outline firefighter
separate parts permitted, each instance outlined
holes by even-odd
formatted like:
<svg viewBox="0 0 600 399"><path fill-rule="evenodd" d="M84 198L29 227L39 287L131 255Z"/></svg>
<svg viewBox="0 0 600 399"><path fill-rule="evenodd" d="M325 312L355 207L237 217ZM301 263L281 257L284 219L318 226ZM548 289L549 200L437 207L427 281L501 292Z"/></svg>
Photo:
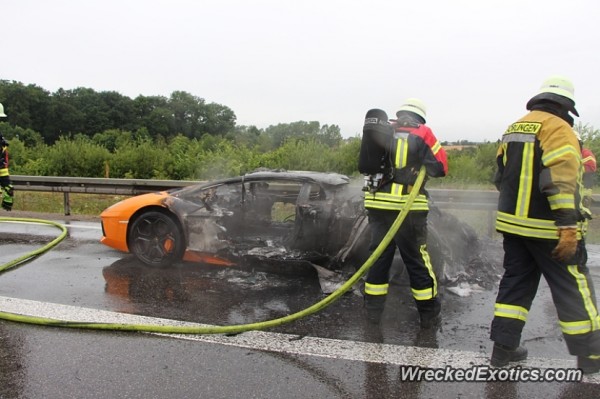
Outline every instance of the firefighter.
<svg viewBox="0 0 600 399"><path fill-rule="evenodd" d="M422 165L426 167L427 177L441 177L447 175L448 167L446 153L431 130L426 124L426 108L422 101L410 97L399 109L396 114L397 118L391 125L389 158L392 172L383 176L376 187L365 193L365 206L367 210L371 232L371 251L376 248L389 230L407 199ZM411 289L420 317L421 328L431 328L438 322L441 307L438 297L438 285L426 246L427 230L428 201L423 183L419 193L393 240L369 270L364 289L364 302L369 318L377 322L383 310L389 286L389 273L397 246L408 273Z"/></svg>
<svg viewBox="0 0 600 399"><path fill-rule="evenodd" d="M583 167L583 180L582 182L584 187L582 205L589 210L588 211L591 215L589 209L593 202L592 194L593 195L592 188L595 182L595 175L597 168L596 158L592 150L584 146L583 141L579 133L575 130L575 133L580 145Z"/></svg>
<svg viewBox="0 0 600 399"><path fill-rule="evenodd" d="M9 174L8 165L8 143L0 132L0 186L2 190L2 201L1 205L4 210L11 211L13 203L13 197L14 193ZM6 118L7 116L4 112L4 107L0 102L0 118Z"/></svg>
<svg viewBox="0 0 600 399"><path fill-rule="evenodd" d="M503 135L497 154L498 169L494 179L499 195L496 230L503 234L504 259L503 264L505 270L499 285L490 335L494 344L490 360L491 366L502 367L512 362L526 359L527 351L520 343L522 332L542 274L549 285L557 312L561 329L569 352L577 357L578 366L586 373L600 372L600 325L593 286L586 264L587 254L582 235L582 228L586 215L582 205L582 160L578 140L572 128L574 120L572 115L579 116L575 107L574 88L570 80L560 76L551 76L542 85L538 93L527 102L526 109L531 111L508 128Z"/></svg>
<svg viewBox="0 0 600 399"><path fill-rule="evenodd" d="M583 184L586 190L591 196L591 190L594 184L596 169L597 171L597 165L595 156L591 149L582 146L582 160L584 168L583 175Z"/></svg>

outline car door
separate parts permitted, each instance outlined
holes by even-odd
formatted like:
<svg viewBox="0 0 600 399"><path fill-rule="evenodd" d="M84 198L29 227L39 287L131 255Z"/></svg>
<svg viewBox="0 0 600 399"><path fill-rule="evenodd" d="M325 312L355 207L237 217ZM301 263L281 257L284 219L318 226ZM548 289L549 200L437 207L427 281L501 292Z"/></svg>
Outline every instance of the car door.
<svg viewBox="0 0 600 399"><path fill-rule="evenodd" d="M248 181L244 183L243 222L244 241L250 245L269 247L285 247L286 242L293 231L296 212L296 202L302 186L300 182L268 179Z"/></svg>

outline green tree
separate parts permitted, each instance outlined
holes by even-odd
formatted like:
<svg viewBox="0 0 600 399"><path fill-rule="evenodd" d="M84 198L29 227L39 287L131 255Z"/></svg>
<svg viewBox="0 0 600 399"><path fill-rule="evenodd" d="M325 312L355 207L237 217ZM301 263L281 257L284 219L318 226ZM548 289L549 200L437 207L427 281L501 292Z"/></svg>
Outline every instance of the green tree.
<svg viewBox="0 0 600 399"><path fill-rule="evenodd" d="M492 183L494 174L496 170L496 152L498 143L484 143L473 147L465 148L461 150L452 150L448 151L449 174L440 183L446 184L449 183L469 185L478 185L483 184L488 185Z"/></svg>
<svg viewBox="0 0 600 399"><path fill-rule="evenodd" d="M18 126L13 126L6 122L0 122L0 131L5 138L5 139L9 140L14 138L18 139L26 145L26 146L31 147L43 143L43 139L41 135L37 132L31 129L25 129Z"/></svg>
<svg viewBox="0 0 600 399"><path fill-rule="evenodd" d="M38 132L42 132L45 125L50 101L49 93L43 89L35 85L25 85L19 82L13 81L0 80L0 101L3 105L8 116L7 120L11 125L33 130Z"/></svg>
<svg viewBox="0 0 600 399"><path fill-rule="evenodd" d="M342 142L331 154L331 170L340 173L350 176L357 175L358 173L358 160L360 151L361 141L360 137L353 137Z"/></svg>
<svg viewBox="0 0 600 399"><path fill-rule="evenodd" d="M200 138L203 134L217 135L221 136L234 129L236 117L232 110L225 106L213 103L207 104L204 99L192 95L183 91L174 91L169 100L169 107L173 114L173 127L172 132L183 135L190 138Z"/></svg>
<svg viewBox="0 0 600 399"><path fill-rule="evenodd" d="M145 141L141 142L133 142L128 145L117 148L116 152L114 153L110 162L110 169L111 177L120 178L132 178L143 179L164 178L164 167L166 152L164 148L160 148L150 141Z"/></svg>
<svg viewBox="0 0 600 399"><path fill-rule="evenodd" d="M130 143L134 140L132 133L128 131L124 131L116 129L110 129L101 133L97 133L92 137L92 141L97 144L105 148L112 153L118 148L126 145Z"/></svg>
<svg viewBox="0 0 600 399"><path fill-rule="evenodd" d="M137 125L142 126L147 128L150 135L154 138L159 136L166 137L173 136L177 133L171 132L171 126L174 126L174 119L173 112L169 109L168 98L160 96L137 96L133 103Z"/></svg>
<svg viewBox="0 0 600 399"><path fill-rule="evenodd" d="M87 137L83 135L76 135L73 140L61 137L53 146L51 146L45 155L45 174L56 176L102 177L104 176L104 171L105 163L110 160L111 156L108 150L94 143Z"/></svg>
<svg viewBox="0 0 600 399"><path fill-rule="evenodd" d="M82 131L84 125L84 121L86 117L85 113L74 104L70 98L71 93L63 89L59 89L53 95L48 111L48 118L41 133L44 139L47 144L52 144L61 137L71 136Z"/></svg>
<svg viewBox="0 0 600 399"><path fill-rule="evenodd" d="M230 108L223 105L212 103L208 103L201 110L200 131L213 135L223 136L235 128L236 115Z"/></svg>

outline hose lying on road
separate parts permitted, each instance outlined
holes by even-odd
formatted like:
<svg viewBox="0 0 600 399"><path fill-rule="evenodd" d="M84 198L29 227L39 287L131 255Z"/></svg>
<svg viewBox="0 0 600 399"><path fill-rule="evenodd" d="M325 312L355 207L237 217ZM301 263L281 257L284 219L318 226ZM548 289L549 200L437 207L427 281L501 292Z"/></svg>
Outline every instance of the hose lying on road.
<svg viewBox="0 0 600 399"><path fill-rule="evenodd" d="M260 330L279 326L313 314L323 309L332 303L349 290L368 270L379 257L385 248L389 245L406 216L419 191L425 176L425 170L422 166L415 183L402 210L381 242L364 263L342 286L320 301L307 308L292 314L279 318L265 321L246 324L225 326L179 326L112 323L77 322L29 316L0 311L0 319L18 322L51 326L76 328L164 333L195 334L235 334L252 330ZM46 251L59 242L58 238L40 250L38 254ZM7 268L0 265L0 271ZM0 218L0 221L6 221L5 218ZM66 233L62 235L61 241Z"/></svg>
<svg viewBox="0 0 600 399"><path fill-rule="evenodd" d="M42 254L48 251L62 241L66 237L67 233L66 227L58 223L52 221L26 218L14 218L0 217L0 222L28 223L41 224L47 224L58 228L61 230L61 234L56 238L44 246L36 250L26 254L20 257L0 266L0 272L2 272L17 266Z"/></svg>

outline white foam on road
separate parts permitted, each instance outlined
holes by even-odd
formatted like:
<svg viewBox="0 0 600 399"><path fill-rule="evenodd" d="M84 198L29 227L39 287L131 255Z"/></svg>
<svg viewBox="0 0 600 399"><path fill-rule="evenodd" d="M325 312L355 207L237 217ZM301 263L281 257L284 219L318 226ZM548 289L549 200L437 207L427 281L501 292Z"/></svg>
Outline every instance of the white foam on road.
<svg viewBox="0 0 600 399"><path fill-rule="evenodd" d="M219 334L177 334L151 333L157 335L179 339L233 346L250 349L351 361L367 362L394 365L404 365L419 366L423 368L443 368L447 366L468 369L475 365L488 365L488 355L476 352L374 343L302 336L261 331L251 331L231 336ZM90 323L130 324L174 326L209 327L209 325L175 320L142 316L74 306L6 297L0 296L0 311L28 316L68 321ZM513 364L523 367L544 369L575 368L574 360L535 358L529 358L525 361ZM584 376L583 382L600 384L600 375Z"/></svg>

